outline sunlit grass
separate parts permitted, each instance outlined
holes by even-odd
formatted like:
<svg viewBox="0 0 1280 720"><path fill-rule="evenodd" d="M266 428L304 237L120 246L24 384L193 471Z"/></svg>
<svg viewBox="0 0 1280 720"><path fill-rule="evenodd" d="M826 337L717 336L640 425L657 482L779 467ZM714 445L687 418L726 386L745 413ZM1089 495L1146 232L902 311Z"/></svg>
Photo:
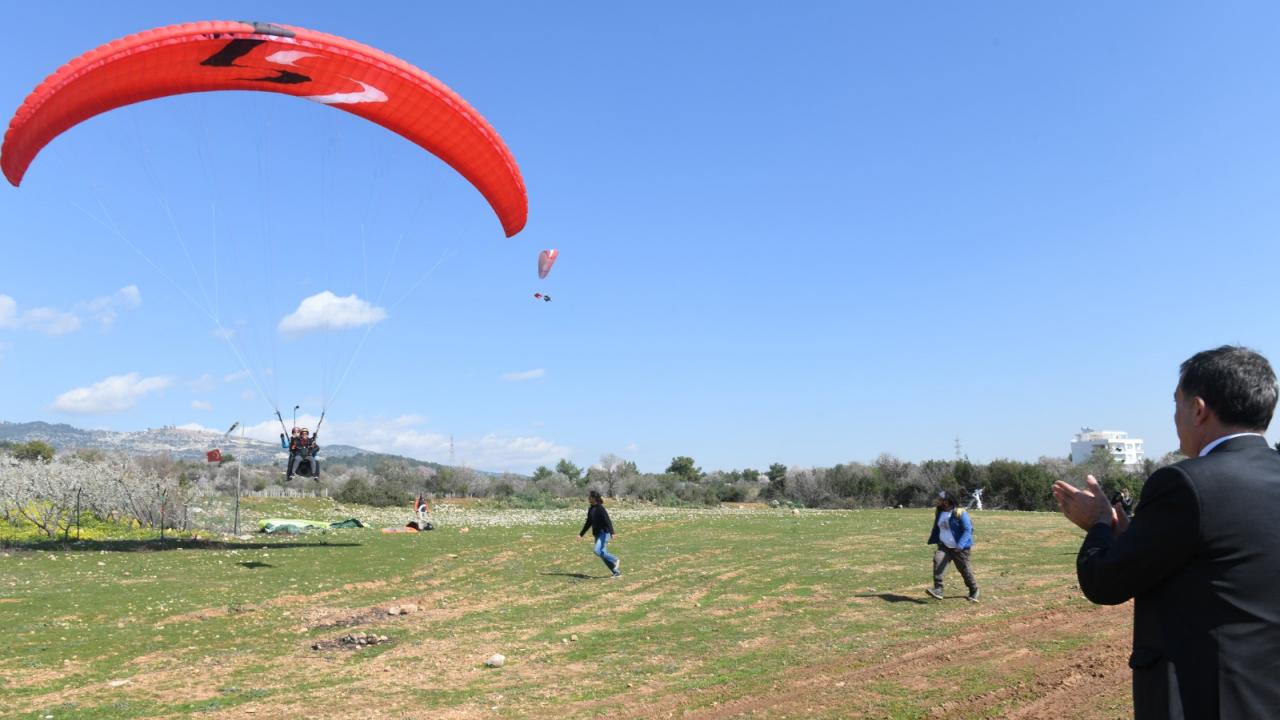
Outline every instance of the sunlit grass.
<svg viewBox="0 0 1280 720"><path fill-rule="evenodd" d="M655 508L636 505L610 506L619 534L610 548L623 559L624 577L614 581L578 534L586 509L531 511L442 506L434 513L439 530L415 535L383 535L378 527L403 525L412 516L408 508L384 510L338 506L328 500L247 500L241 524L251 528L259 517L360 518L374 528L174 546L139 545L131 552L85 542L62 550L8 550L0 559L0 625L8 631L0 651L1 717L174 717L247 706L274 708L286 716L324 707L334 691L369 697L382 709L499 708L498 714L537 717L576 702L635 703L635 696L678 698L685 709L764 692L797 666L871 663L911 643L940 641L960 632L996 630L1007 620L1047 609L1085 604L1073 586L1073 561L1079 537L1058 515L1027 513L978 513L975 570L984 594L980 607L963 602L959 575L950 572L947 602L923 602L931 576L928 510L820 511ZM932 705L915 690L880 681L874 702L891 714L911 718ZM309 646L355 629L389 635L393 643L359 651L319 652ZM948 671L955 682L984 688L1000 681L980 667ZM1027 647L1048 655L1070 652L1083 638L1038 639ZM416 615L389 618L381 609L405 601L421 605ZM496 651L509 657L505 669L485 670L481 662ZM361 616L358 627L325 626L325 619Z"/></svg>

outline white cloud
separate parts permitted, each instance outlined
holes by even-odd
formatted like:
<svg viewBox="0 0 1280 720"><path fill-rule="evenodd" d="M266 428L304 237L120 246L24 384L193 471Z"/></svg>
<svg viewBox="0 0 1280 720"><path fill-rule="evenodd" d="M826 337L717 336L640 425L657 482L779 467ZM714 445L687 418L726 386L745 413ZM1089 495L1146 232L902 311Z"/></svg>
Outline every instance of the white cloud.
<svg viewBox="0 0 1280 720"><path fill-rule="evenodd" d="M253 401L257 396L253 390L249 389L241 392L241 399L247 401Z"/></svg>
<svg viewBox="0 0 1280 720"><path fill-rule="evenodd" d="M176 426L176 429L183 430L210 433L219 433L221 432L205 426L203 426L198 423L189 423Z"/></svg>
<svg viewBox="0 0 1280 720"><path fill-rule="evenodd" d="M222 378L224 383L232 383L251 378L251 373L247 370L241 370L226 375Z"/></svg>
<svg viewBox="0 0 1280 720"><path fill-rule="evenodd" d="M463 449L469 454L463 457L471 465L479 468L529 470L539 465L549 465L571 454L571 449L554 443L541 437L510 437L498 434L488 434L473 443L467 443Z"/></svg>
<svg viewBox="0 0 1280 720"><path fill-rule="evenodd" d="M137 372L129 374L109 377L88 387L77 388L63 393L56 398L53 404L53 409L64 412L80 414L101 414L119 412L132 408L142 398L151 393L165 389L172 384L172 379L164 377L141 378Z"/></svg>
<svg viewBox="0 0 1280 720"><path fill-rule="evenodd" d="M20 327L51 335L59 335L68 333L79 329L81 325L80 319L73 314L55 309L42 307L24 311L18 321Z"/></svg>
<svg viewBox="0 0 1280 720"><path fill-rule="evenodd" d="M639 447L635 442L630 443L624 447L624 451L628 453L635 453L639 451Z"/></svg>
<svg viewBox="0 0 1280 720"><path fill-rule="evenodd" d="M9 329L16 327L17 315L17 303L12 297L5 295L0 295L0 328Z"/></svg>
<svg viewBox="0 0 1280 720"><path fill-rule="evenodd" d="M417 459L448 463L451 439L448 434L437 432L407 424L401 419L392 422L368 421L345 424L330 429L326 426L330 442L341 442L374 451L403 455ZM498 433L491 433L478 438L454 437L455 462L480 469L530 471L539 465L553 463L559 459L571 455L571 450L544 438L533 436L510 436Z"/></svg>
<svg viewBox="0 0 1280 720"><path fill-rule="evenodd" d="M353 294L345 297L340 297L327 290L302 300L296 311L282 319L278 325L278 331L288 333L296 333L319 329L341 329L376 324L387 317L386 310L375 306Z"/></svg>
<svg viewBox="0 0 1280 720"><path fill-rule="evenodd" d="M189 383L191 389L194 394L206 394L212 392L216 389L216 380L212 375L205 373Z"/></svg>
<svg viewBox="0 0 1280 720"><path fill-rule="evenodd" d="M517 382L530 380L544 377L546 373L545 369L540 368L524 371L507 373L502 375L501 380L509 382Z"/></svg>
<svg viewBox="0 0 1280 720"><path fill-rule="evenodd" d="M74 304L70 311L43 306L20 311L17 301L6 295L0 295L0 329L25 329L52 335L61 335L80 329L85 318L97 321L104 330L109 329L117 318L120 310L138 308L141 304L141 297L137 287L131 284L113 294Z"/></svg>
<svg viewBox="0 0 1280 720"><path fill-rule="evenodd" d="M98 321L103 329L109 329L118 317L118 311L122 309L135 309L141 306L141 295L136 285L131 285L123 288L112 295L96 298L78 306L78 309Z"/></svg>
<svg viewBox="0 0 1280 720"><path fill-rule="evenodd" d="M257 423L243 425L243 431L245 437L264 442L277 443L282 429L282 423L274 416ZM297 426L315 430L318 420L318 416L304 414L297 417ZM329 434L332 424L327 419L322 431L326 437L321 439L327 442L336 442L340 444L350 444L343 440L335 440ZM237 436L241 430L237 428Z"/></svg>
<svg viewBox="0 0 1280 720"><path fill-rule="evenodd" d="M213 405L209 402L197 400L193 400L190 406L194 409L200 410L209 411L213 409Z"/></svg>

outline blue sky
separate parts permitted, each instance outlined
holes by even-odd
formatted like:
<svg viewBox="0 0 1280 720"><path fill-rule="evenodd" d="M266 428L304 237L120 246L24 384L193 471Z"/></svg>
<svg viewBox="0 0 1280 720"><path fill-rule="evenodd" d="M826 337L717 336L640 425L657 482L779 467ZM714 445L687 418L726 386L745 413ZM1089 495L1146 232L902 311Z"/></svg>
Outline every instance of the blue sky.
<svg viewBox="0 0 1280 720"><path fill-rule="evenodd" d="M912 460L952 457L957 436L971 459L1062 457L1081 425L1130 431L1154 457L1175 448L1171 398L1178 363L1198 349L1243 342L1280 361L1276 279L1280 263L1280 93L1274 5L1166 3L1109 5L782 3L259 3L255 2L26 3L6 10L10 33L0 66L0 107L7 116L58 65L101 43L146 28L201 19L262 19L340 34L398 55L448 84L489 119L516 155L530 193L528 229L507 240L481 196L445 165L383 129L327 107L263 93L207 94L153 101L94 118L59 137L36 159L21 188L0 187L0 418L126 430L187 423L220 429L239 419L265 437L274 432L273 406L314 421L324 406L327 440L447 462L451 434L461 463L523 472L565 456L586 465L611 452L658 472L676 455L692 455L704 469L869 461L884 451ZM371 325L297 335L278 328L306 299L327 292L382 310ZM554 273L539 282L535 255L550 246L562 252ZM200 306L211 307L236 340L228 344Z"/></svg>

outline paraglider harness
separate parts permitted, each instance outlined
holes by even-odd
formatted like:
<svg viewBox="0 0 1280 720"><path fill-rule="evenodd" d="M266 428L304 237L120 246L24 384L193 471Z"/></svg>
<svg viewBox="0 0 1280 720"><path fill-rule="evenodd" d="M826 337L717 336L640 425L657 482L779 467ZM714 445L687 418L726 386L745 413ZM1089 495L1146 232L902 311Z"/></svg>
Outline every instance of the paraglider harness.
<svg viewBox="0 0 1280 720"><path fill-rule="evenodd" d="M314 436L304 436L305 430L300 431L296 426L291 436L287 440L284 432L280 435L282 447L287 448L289 453L286 469L287 480L291 480L294 475L311 478L318 481L320 477L320 466L318 454L320 449L317 443L320 427L323 422L324 414L323 411ZM283 419L277 410L277 416L280 420L283 431Z"/></svg>

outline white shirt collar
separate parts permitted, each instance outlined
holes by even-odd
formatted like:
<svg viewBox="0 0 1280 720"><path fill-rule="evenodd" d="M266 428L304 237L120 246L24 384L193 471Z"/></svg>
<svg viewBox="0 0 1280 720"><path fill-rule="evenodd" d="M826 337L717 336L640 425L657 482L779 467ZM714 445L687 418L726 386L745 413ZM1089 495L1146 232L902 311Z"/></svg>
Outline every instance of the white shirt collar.
<svg viewBox="0 0 1280 720"><path fill-rule="evenodd" d="M1226 441L1239 437L1252 435L1262 437L1264 436L1260 433L1247 432L1228 435L1221 437L1213 441L1204 447L1198 455L1203 458L1219 445Z"/></svg>

